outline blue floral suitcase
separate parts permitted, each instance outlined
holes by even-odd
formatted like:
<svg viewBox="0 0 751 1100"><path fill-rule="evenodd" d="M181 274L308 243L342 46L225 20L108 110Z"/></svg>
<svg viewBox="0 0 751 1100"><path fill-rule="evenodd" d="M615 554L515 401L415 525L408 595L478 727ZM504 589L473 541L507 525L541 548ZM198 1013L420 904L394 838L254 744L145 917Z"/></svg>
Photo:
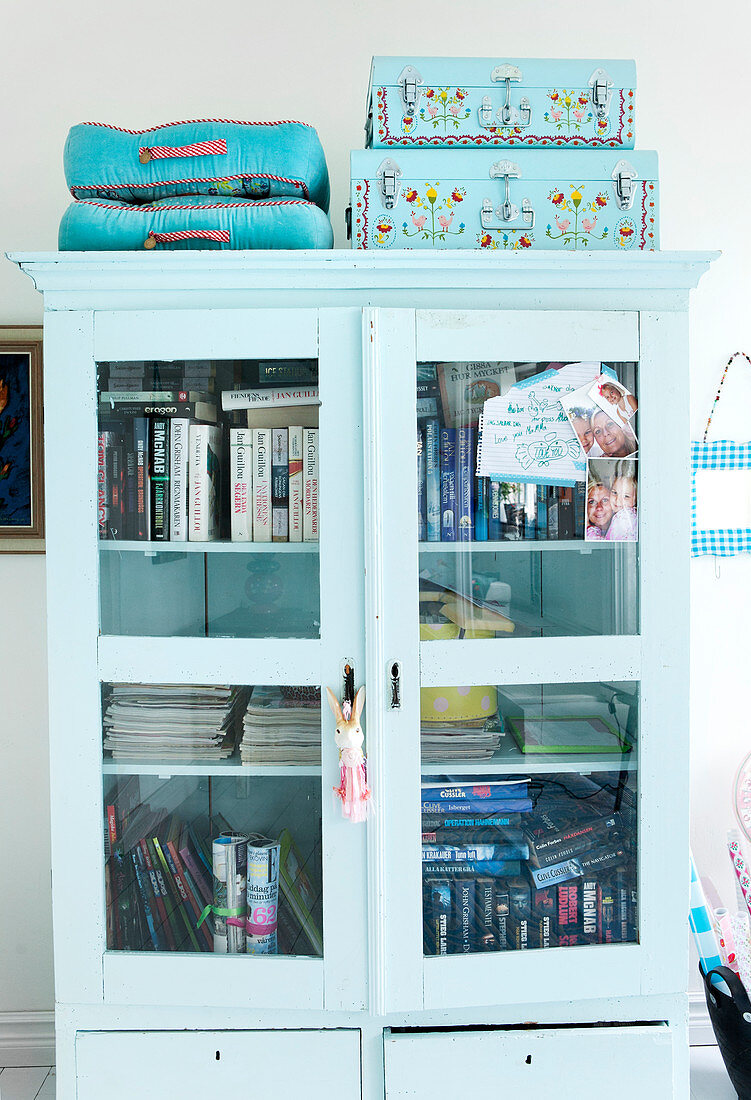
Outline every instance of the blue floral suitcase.
<svg viewBox="0 0 751 1100"><path fill-rule="evenodd" d="M659 246L657 153L628 151L628 161L617 151L562 151L553 155L544 150L513 150L507 159L499 159L499 150L371 150L351 152L351 234L354 249L456 248L576 250L629 249L656 250Z"/></svg>
<svg viewBox="0 0 751 1100"><path fill-rule="evenodd" d="M634 61L477 58L438 58L373 57L367 103L366 148L437 146L564 147L633 149L636 72Z"/></svg>

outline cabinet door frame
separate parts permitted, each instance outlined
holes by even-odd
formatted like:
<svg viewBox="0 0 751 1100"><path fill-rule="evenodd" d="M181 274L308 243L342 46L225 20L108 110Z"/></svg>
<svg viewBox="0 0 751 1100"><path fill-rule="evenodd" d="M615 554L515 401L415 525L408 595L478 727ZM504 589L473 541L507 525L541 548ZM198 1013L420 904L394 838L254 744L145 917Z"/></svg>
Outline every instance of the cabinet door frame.
<svg viewBox="0 0 751 1100"><path fill-rule="evenodd" d="M368 593L368 674L383 702L383 711L368 750L377 773L383 889L371 906L371 922L379 924L385 968L376 1003L389 1011L643 995L684 989L686 968L684 860L672 858L665 837L677 837L677 852L686 851L688 820L688 566L687 385L687 319L684 313L645 313L598 310L368 310L364 325L371 335L365 355L368 431L372 452L366 511L372 578ZM420 642L418 627L417 478L412 441L416 430L415 364L422 361L523 361L635 361L639 363L640 435L640 634L571 640L556 638ZM422 684L586 682L612 679L640 681L639 825L640 943L626 945L422 958L419 789L420 785L419 695ZM389 667L397 659L402 673L400 709L392 710L387 694Z"/></svg>
<svg viewBox="0 0 751 1100"><path fill-rule="evenodd" d="M364 676L363 542L360 522L362 472L361 315L358 309L117 310L46 314L48 531L50 678L54 897L57 1000L63 1003L164 1004L362 1011L367 1000L366 887L365 834L342 819L328 793L338 782L338 763L329 708L322 707L323 959L268 957L254 959L105 951L105 928L100 681L311 684L340 688L342 658L351 659L361 680ZM316 358L321 366L319 478L321 637L311 641L140 638L99 637L98 542L96 501L97 441L96 362L163 359ZM341 554L343 516L347 527L347 555Z"/></svg>

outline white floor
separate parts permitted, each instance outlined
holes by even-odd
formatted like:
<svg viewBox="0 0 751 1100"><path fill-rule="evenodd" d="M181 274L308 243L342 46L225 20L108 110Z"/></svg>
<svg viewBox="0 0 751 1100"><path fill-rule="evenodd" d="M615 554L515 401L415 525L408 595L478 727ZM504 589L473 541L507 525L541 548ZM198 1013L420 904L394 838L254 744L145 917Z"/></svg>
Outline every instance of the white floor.
<svg viewBox="0 0 751 1100"><path fill-rule="evenodd" d="M737 1100L736 1094L728 1079L718 1049L713 1046L691 1048L691 1100ZM41 1067L37 1068L12 1068L0 1069L0 1100L55 1100L55 1068Z"/></svg>

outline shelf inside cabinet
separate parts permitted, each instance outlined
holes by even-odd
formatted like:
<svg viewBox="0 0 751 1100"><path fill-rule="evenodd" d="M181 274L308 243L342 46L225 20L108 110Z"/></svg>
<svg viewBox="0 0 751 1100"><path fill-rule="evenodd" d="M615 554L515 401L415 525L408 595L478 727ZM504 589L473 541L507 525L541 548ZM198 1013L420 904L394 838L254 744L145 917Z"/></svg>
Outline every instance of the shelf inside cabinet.
<svg viewBox="0 0 751 1100"><path fill-rule="evenodd" d="M120 759L116 761L105 757L102 767L103 774L116 775L152 775L164 778L180 775L236 777L258 776L275 777L316 777L321 775L321 765L258 765L242 764L236 755L225 760L211 761L175 761L153 762L140 759Z"/></svg>
<svg viewBox="0 0 751 1100"><path fill-rule="evenodd" d="M537 753L523 754L508 736L492 757L479 760L446 761L434 763L421 763L422 774L476 775L521 774L578 773L607 772L636 771L638 758L636 752L629 754L592 752L588 753Z"/></svg>
<svg viewBox="0 0 751 1100"><path fill-rule="evenodd" d="M587 552L593 549L610 547L612 552L613 544L603 540L585 541L581 539L549 540L517 539L519 540L477 541L459 542L441 541L419 542L418 547L420 553L454 553L463 554L474 553L525 552L563 550Z"/></svg>
<svg viewBox="0 0 751 1100"><path fill-rule="evenodd" d="M317 554L319 550L319 542L239 542L223 541L201 542L175 542L163 541L155 542L100 539L99 544L100 550L138 552L149 554L162 553L238 553L245 554L268 553L286 553Z"/></svg>

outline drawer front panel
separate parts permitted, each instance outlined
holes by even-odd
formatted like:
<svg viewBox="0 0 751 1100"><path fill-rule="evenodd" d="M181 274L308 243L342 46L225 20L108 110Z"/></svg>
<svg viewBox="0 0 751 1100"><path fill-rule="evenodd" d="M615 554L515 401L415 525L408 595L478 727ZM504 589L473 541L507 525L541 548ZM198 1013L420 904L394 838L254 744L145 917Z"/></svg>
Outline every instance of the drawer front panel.
<svg viewBox="0 0 751 1100"><path fill-rule="evenodd" d="M386 1100L429 1097L433 1100L452 1100L461 1095L492 1095L491 1085L499 1090L497 1095L572 1098L604 1095L602 1082L607 1082L607 1100L629 1100L638 1093L642 1100L664 1100L673 1095L673 1066L672 1033L666 1025L613 1027L549 1028L545 1029L385 1034Z"/></svg>
<svg viewBox="0 0 751 1100"><path fill-rule="evenodd" d="M341 1100L360 1100L360 1030L331 1030L269 1031L90 1032L78 1034L76 1042L77 1078L77 1100L134 1100L162 1100L166 1097L185 1097L259 1095L268 1100L287 1100L288 1096L305 1095L308 1100L327 1100L334 1095Z"/></svg>

